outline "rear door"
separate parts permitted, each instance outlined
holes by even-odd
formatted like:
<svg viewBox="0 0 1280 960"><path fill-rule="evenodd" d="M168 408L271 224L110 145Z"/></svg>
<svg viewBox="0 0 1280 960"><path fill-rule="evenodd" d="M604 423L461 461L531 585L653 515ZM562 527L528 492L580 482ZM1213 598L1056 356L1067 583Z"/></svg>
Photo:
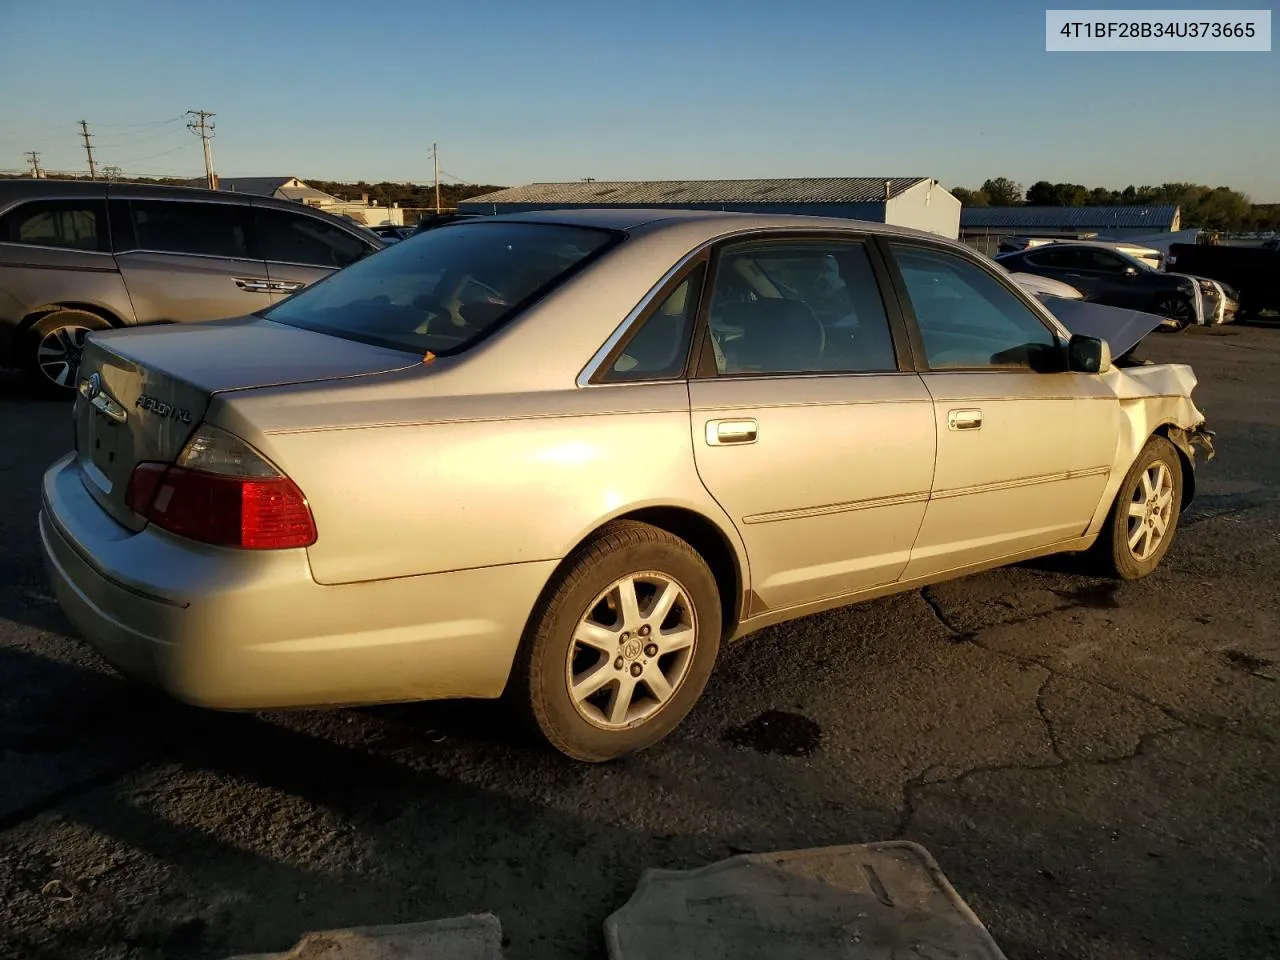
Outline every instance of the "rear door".
<svg viewBox="0 0 1280 960"><path fill-rule="evenodd" d="M272 298L278 300L362 258L378 248L373 242L322 218L300 210L296 212L267 206L254 206L254 250L266 263Z"/></svg>
<svg viewBox="0 0 1280 960"><path fill-rule="evenodd" d="M116 261L130 294L139 323L198 321L240 316L264 309L272 303L265 262L249 253L250 208L245 204L213 200L161 199L119 192L113 187L112 222Z"/></svg>
<svg viewBox="0 0 1280 960"><path fill-rule="evenodd" d="M692 444L701 481L736 524L748 552L753 592L751 614L794 606L896 581L905 568L925 510L934 468L935 443L932 403L920 377L899 361L906 345L898 315L881 295L885 275L876 249L858 239L807 238L752 240L724 247L715 258L699 376L690 382Z"/></svg>

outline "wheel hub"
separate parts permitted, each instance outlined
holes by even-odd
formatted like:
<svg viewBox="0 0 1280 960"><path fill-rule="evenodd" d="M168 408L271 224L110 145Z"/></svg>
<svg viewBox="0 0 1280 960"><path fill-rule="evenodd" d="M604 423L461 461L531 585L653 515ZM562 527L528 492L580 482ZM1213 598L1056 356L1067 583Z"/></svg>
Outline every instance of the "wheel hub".
<svg viewBox="0 0 1280 960"><path fill-rule="evenodd" d="M692 604L684 587L668 575L654 571L622 577L598 596L578 623L569 651L565 677L571 701L579 714L596 727L619 730L647 721L668 703L683 682L691 664L697 633Z"/></svg>

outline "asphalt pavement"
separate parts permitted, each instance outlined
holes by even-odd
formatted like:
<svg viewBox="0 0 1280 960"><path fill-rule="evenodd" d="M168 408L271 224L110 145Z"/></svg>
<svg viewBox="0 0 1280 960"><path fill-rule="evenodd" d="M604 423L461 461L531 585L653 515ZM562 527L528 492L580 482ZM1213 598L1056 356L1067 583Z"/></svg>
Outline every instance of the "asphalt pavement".
<svg viewBox="0 0 1280 960"><path fill-rule="evenodd" d="M1071 560L1017 566L773 628L726 649L702 702L671 739L633 759L597 768L573 764L518 736L496 704L458 703L267 715L214 714L183 707L121 679L72 637L43 580L35 526L40 472L71 444L68 405L25 398L14 380L0 380L0 832L0 956L36 960L79 958L209 958L286 949L306 930L407 922L491 911L501 919L510 959L602 957L604 918L624 904L646 867L691 868L736 854L903 838L923 843L1011 960L1270 959L1280 955L1280 506L1280 328L1230 327L1148 338L1147 357L1193 364L1201 382L1194 396L1218 434L1218 458L1200 470L1198 500L1182 521L1172 554L1151 579L1121 584L1091 577Z"/></svg>

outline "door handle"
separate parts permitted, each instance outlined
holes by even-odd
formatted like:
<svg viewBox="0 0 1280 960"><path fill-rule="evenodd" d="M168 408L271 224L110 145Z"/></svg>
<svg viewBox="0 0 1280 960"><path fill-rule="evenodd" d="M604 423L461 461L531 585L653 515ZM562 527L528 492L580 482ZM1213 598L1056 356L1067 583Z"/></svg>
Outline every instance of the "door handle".
<svg viewBox="0 0 1280 960"><path fill-rule="evenodd" d="M278 280L280 281L272 281L272 287L275 291L288 293L295 292L306 286L305 282Z"/></svg>
<svg viewBox="0 0 1280 960"><path fill-rule="evenodd" d="M953 431L970 430L980 429L982 425L982 411L975 409L953 409L948 412L948 428Z"/></svg>
<svg viewBox="0 0 1280 960"><path fill-rule="evenodd" d="M709 445L748 444L756 442L758 435L758 422L752 418L741 420L711 420L706 423L706 440Z"/></svg>
<svg viewBox="0 0 1280 960"><path fill-rule="evenodd" d="M242 290L246 292L265 293L270 292L272 288L269 280L262 278L242 278L238 277L234 279L235 284Z"/></svg>

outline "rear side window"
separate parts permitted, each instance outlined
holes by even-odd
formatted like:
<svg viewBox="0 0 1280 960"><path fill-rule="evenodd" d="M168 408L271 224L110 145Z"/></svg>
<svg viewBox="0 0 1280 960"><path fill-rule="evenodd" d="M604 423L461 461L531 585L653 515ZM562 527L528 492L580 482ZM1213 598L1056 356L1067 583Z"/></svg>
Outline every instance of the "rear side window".
<svg viewBox="0 0 1280 960"><path fill-rule="evenodd" d="M234 204L181 201L131 200L130 205L138 250L234 258L249 258L248 233L248 207Z"/></svg>
<svg viewBox="0 0 1280 960"><path fill-rule="evenodd" d="M619 382L672 379L682 376L687 363L692 331L695 323L704 268L701 263L673 288L643 322L626 343L603 378L605 382Z"/></svg>
<svg viewBox="0 0 1280 960"><path fill-rule="evenodd" d="M338 269L353 263L372 250L371 246L350 233L315 217L271 209L254 209L256 257L275 262L300 264Z"/></svg>
<svg viewBox="0 0 1280 960"><path fill-rule="evenodd" d="M614 232L558 225L497 222L444 226L393 245L301 291L263 314L273 321L417 353L454 354L464 350L597 257L620 238Z"/></svg>
<svg viewBox="0 0 1280 960"><path fill-rule="evenodd" d="M88 199L35 201L23 204L0 219L0 241L18 244L88 251L107 251L106 205L104 201Z"/></svg>

